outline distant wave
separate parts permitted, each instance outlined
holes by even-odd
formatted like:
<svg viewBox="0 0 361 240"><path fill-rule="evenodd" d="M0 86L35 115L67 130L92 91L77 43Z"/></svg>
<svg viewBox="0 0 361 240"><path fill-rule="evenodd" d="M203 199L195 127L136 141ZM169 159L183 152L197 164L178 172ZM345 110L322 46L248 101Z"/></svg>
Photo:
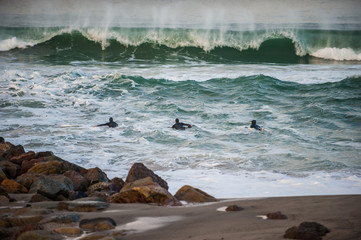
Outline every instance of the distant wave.
<svg viewBox="0 0 361 240"><path fill-rule="evenodd" d="M76 58L72 60L120 61L125 60L158 60L163 61L175 59L209 61L274 62L307 63L312 57L326 60L347 61L361 61L361 44L358 40L361 35L361 31L297 30L292 29L247 31L241 32L234 31L181 29L114 28L108 29L84 28L74 29L52 28L1 28L0 51L5 52L18 49L24 49L34 55L54 57L61 57L64 52L68 58L64 61L72 61L71 56Z"/></svg>

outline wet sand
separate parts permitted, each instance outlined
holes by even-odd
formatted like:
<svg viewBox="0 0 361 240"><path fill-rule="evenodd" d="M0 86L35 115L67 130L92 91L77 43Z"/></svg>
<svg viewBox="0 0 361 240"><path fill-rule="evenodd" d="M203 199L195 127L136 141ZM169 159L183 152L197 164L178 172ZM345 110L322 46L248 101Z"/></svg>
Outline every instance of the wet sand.
<svg viewBox="0 0 361 240"><path fill-rule="evenodd" d="M314 196L259 198L255 199L239 199L223 200L213 203L187 205L179 207L168 207L143 204L112 204L104 211L100 212L78 213L82 218L110 217L116 221L117 227L113 231L124 230L124 236L115 239L136 240L172 240L195 239L199 240L228 239L242 239L246 240L263 239L282 239L286 230L292 226L296 226L305 221L317 222L329 228L331 232L321 239L343 239L348 240L361 239L361 195L336 195L334 196ZM279 220L263 219L262 216L275 211L280 211L287 216L287 220ZM231 212L224 211L225 206L237 205L245 209L241 211ZM45 203L35 203L31 205L40 205ZM78 227L78 222L73 225ZM86 235L82 235L79 239Z"/></svg>

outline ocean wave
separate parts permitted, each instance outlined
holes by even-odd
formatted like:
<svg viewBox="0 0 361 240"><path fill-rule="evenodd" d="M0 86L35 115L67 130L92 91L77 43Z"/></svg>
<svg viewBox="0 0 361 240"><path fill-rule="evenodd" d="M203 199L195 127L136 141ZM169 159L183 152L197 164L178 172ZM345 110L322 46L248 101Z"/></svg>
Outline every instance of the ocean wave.
<svg viewBox="0 0 361 240"><path fill-rule="evenodd" d="M19 48L23 49L25 48L34 46L34 44L29 42L27 42L20 40L15 37L14 37L0 41L0 51L8 51L12 49Z"/></svg>
<svg viewBox="0 0 361 240"><path fill-rule="evenodd" d="M319 58L334 60L342 61L349 60L354 60L361 61L361 53L357 54L353 49L349 48L325 48L318 50L310 55Z"/></svg>
<svg viewBox="0 0 361 240"><path fill-rule="evenodd" d="M243 31L245 32L196 29L176 29L120 28L101 29L93 28L80 28L76 29L66 28L50 28L38 29L26 28L21 30L5 29L1 32L10 31L5 35L10 37L0 41L0 51L10 51L15 49L34 48L44 48L45 54L49 55L53 52L58 53L64 50L70 50L75 54L69 54L75 56L81 53L88 60L114 61L138 59L148 60L152 59L169 60L180 56L185 59L207 61L217 61L221 60L253 62L274 62L307 63L312 58L341 61L361 61L361 45L354 37L361 35L361 31L334 31L281 29L271 30ZM38 55L34 50L33 55ZM86 60L84 59L72 59L76 60ZM45 53L50 50L50 54Z"/></svg>

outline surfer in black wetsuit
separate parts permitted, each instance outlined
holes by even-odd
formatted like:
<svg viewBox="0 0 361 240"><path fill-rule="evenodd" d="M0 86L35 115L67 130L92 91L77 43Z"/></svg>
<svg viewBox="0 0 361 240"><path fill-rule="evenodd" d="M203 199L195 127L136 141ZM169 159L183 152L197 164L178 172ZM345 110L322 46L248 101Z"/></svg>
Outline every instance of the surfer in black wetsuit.
<svg viewBox="0 0 361 240"><path fill-rule="evenodd" d="M183 126L187 126L188 128L192 128L192 125L184 123L180 123L178 118L176 119L175 120L175 124L171 127L177 130L184 130L187 129Z"/></svg>
<svg viewBox="0 0 361 240"><path fill-rule="evenodd" d="M111 128L114 128L118 126L118 125L115 121L114 123L112 116L111 118L110 116L109 121L110 122L102 124L94 126L96 127L103 126L107 126Z"/></svg>
<svg viewBox="0 0 361 240"><path fill-rule="evenodd" d="M253 128L260 131L263 131L263 127L262 129L259 125L256 124L256 120L252 120L251 123L250 129L251 128Z"/></svg>

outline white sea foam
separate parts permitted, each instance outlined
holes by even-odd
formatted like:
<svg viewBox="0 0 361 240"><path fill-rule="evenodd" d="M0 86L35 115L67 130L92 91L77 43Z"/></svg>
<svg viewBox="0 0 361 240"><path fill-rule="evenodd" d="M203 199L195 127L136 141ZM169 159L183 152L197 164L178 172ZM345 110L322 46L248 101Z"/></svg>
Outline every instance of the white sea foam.
<svg viewBox="0 0 361 240"><path fill-rule="evenodd" d="M6 51L17 48L24 48L29 47L34 45L34 43L28 42L26 42L22 40L17 39L16 37L11 37L13 38L2 40L0 42L0 51Z"/></svg>
<svg viewBox="0 0 361 240"><path fill-rule="evenodd" d="M340 61L349 60L354 60L361 61L361 53L356 53L353 49L347 48L325 48L321 49L316 51L317 52L311 53L312 56L325 59L336 60Z"/></svg>

